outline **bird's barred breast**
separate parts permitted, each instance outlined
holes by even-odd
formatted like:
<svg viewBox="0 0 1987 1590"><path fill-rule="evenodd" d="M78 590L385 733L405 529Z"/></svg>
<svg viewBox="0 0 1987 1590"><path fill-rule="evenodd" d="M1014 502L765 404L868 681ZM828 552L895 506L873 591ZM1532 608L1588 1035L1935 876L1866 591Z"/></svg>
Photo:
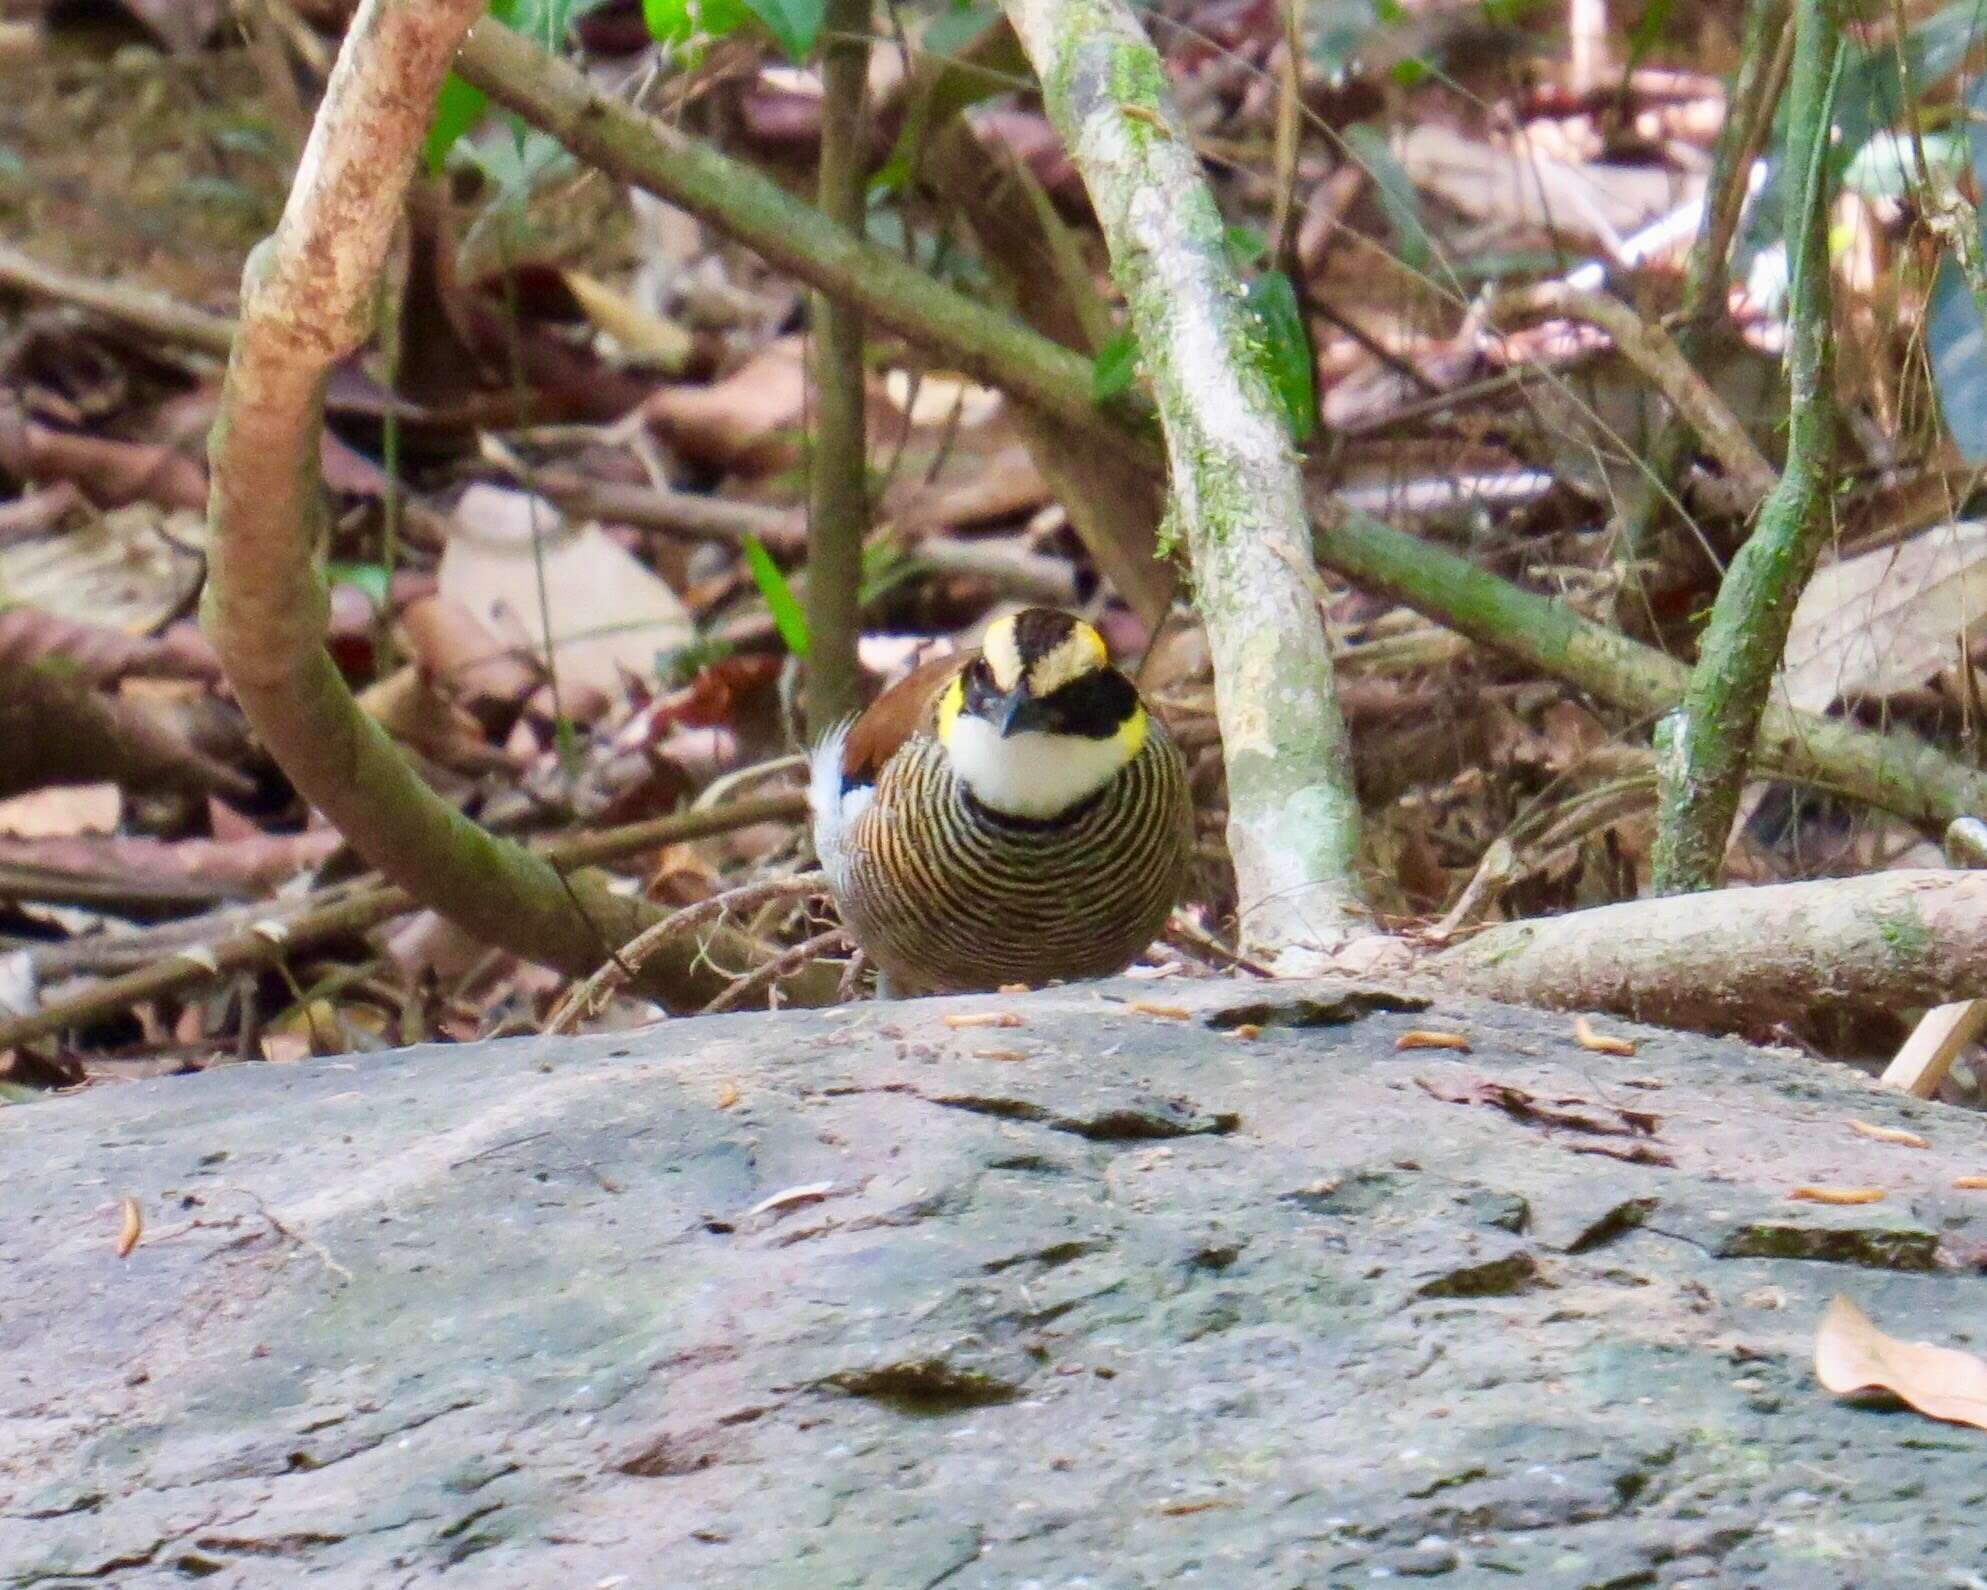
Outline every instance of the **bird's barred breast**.
<svg viewBox="0 0 1987 1590"><path fill-rule="evenodd" d="M1182 757L1157 726L1140 752L1093 797L1060 818L1033 821L999 817L966 796L937 741L921 736L907 743L879 777L875 798L850 835L849 868L842 903L849 925L870 956L899 983L916 990L962 990L1108 975L1128 965L1161 931L1183 885L1192 845L1191 807Z"/></svg>

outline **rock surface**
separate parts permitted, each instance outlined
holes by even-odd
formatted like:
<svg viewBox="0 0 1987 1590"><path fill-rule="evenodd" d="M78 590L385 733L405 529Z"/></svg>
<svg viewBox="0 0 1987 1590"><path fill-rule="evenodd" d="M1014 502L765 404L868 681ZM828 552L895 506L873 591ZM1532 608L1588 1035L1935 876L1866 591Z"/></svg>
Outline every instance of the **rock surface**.
<svg viewBox="0 0 1987 1590"><path fill-rule="evenodd" d="M674 1023L632 1036L494 1044L212 1072L0 1110L0 1585L177 1584L794 1587L1313 1587L1424 1579L1483 1586L1982 1586L1987 1563L1987 1434L1830 1398L1809 1367L1814 1325L1839 1290L1895 1334L1987 1347L1987 1193L1953 1190L1954 1176L1987 1171L1987 1123L1789 1055L1647 1031L1633 1059L1582 1051L1562 1017L1335 987L1104 984L1050 993ZM1875 1184L1887 1200L1849 1209L1787 1200L1797 1183ZM1395 1049L1410 1027L1467 1033L1473 1053ZM115 1253L123 1197L140 1201L147 1231L127 1258ZM1856 1134L1851 1118L1923 1132L1929 1151ZM948 1025L1005 1011L1021 1025Z"/></svg>

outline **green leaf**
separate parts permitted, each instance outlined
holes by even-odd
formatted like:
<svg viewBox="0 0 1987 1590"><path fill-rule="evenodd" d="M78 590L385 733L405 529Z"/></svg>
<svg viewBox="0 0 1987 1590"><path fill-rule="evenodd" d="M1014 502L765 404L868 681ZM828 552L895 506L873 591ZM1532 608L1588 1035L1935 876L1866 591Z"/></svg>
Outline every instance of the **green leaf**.
<svg viewBox="0 0 1987 1590"><path fill-rule="evenodd" d="M745 0L751 11L761 21L794 65L802 64L811 53L823 27L825 16L825 0Z"/></svg>
<svg viewBox="0 0 1987 1590"><path fill-rule="evenodd" d="M1224 240L1232 268L1239 273L1247 271L1263 261L1268 253L1268 243L1262 234L1254 228L1239 224L1232 224L1224 227Z"/></svg>
<svg viewBox="0 0 1987 1590"><path fill-rule="evenodd" d="M376 609L384 610L389 602L391 577L386 567L378 563L331 562L326 568L327 580L334 585L342 584L352 586L364 592Z"/></svg>
<svg viewBox="0 0 1987 1590"><path fill-rule="evenodd" d="M1379 202L1394 236L1396 253L1401 262L1415 270L1426 270L1435 256L1435 248L1421 219L1419 196L1413 180L1393 152L1384 134L1371 123L1357 123L1345 129L1344 138L1350 156L1372 177Z"/></svg>
<svg viewBox="0 0 1987 1590"><path fill-rule="evenodd" d="M1936 391L1948 430L1962 458L1973 465L1987 459L1987 329L1958 262L1949 254L1940 261L1929 303L1925 331Z"/></svg>
<svg viewBox="0 0 1987 1590"><path fill-rule="evenodd" d="M749 568L785 644L795 656L805 659L810 651L810 638L805 616L785 577L758 538L748 534L744 539L744 548Z"/></svg>
<svg viewBox="0 0 1987 1590"><path fill-rule="evenodd" d="M1302 445L1312 433L1316 414L1313 356L1293 285L1283 272L1268 272L1249 283L1246 305L1257 320L1263 336L1263 367L1294 441Z"/></svg>
<svg viewBox="0 0 1987 1590"><path fill-rule="evenodd" d="M743 0L643 0L644 18L651 36L664 43L683 44L695 37L722 38L734 32L748 21L752 14Z"/></svg>
<svg viewBox="0 0 1987 1590"><path fill-rule="evenodd" d="M1140 351L1136 336L1129 325L1117 329L1098 351L1093 363L1093 400L1101 405L1127 391L1131 386L1138 366Z"/></svg>
<svg viewBox="0 0 1987 1590"><path fill-rule="evenodd" d="M457 143L481 118L487 108L487 96L451 71L438 96L424 150L426 167L431 175L440 176L448 155ZM491 0L489 11L492 17L507 24L515 21L519 0Z"/></svg>
<svg viewBox="0 0 1987 1590"><path fill-rule="evenodd" d="M451 71L445 80L439 95L424 148L425 164L430 176L440 176L448 155L455 145L481 118L487 108L487 95Z"/></svg>

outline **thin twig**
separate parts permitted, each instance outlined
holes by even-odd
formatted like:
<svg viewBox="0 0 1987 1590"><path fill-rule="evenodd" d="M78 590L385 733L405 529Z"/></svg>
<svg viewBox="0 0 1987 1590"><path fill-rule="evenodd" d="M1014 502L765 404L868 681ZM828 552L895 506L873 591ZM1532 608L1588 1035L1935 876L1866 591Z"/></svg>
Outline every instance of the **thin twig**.
<svg viewBox="0 0 1987 1590"><path fill-rule="evenodd" d="M715 1014L731 1008L772 987L801 968L829 954L847 941L846 930L835 926L797 945L738 980L708 1003L700 1014Z"/></svg>
<svg viewBox="0 0 1987 1590"><path fill-rule="evenodd" d="M1556 315L1583 321L1605 333L1619 352L1657 387L1679 417L1694 430L1725 472L1754 503L1763 500L1778 482L1778 474L1753 442L1738 419L1663 329L1643 319L1631 306L1606 292L1581 290L1563 282L1548 282L1499 294L1491 307L1494 320L1513 314Z"/></svg>
<svg viewBox="0 0 1987 1590"><path fill-rule="evenodd" d="M75 306L151 336L225 359L236 331L233 321L188 305L148 288L83 276L37 260L9 244L0 241L0 284L17 292Z"/></svg>
<svg viewBox="0 0 1987 1590"><path fill-rule="evenodd" d="M663 946L728 914L750 910L769 902L828 892L827 878L820 871L752 883L686 906L648 926L582 983L577 984L546 1021L544 1031L551 1036L569 1033L604 1007L605 1001L627 984L643 964Z"/></svg>

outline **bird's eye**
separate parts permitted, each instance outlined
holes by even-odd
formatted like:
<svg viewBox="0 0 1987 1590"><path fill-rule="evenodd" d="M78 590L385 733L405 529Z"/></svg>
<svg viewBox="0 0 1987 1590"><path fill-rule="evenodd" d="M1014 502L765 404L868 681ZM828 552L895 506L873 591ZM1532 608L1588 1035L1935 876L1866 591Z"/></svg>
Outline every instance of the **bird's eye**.
<svg viewBox="0 0 1987 1590"><path fill-rule="evenodd" d="M984 659L976 659L967 669L964 678L963 705L970 714L984 715L999 701L1001 694Z"/></svg>

